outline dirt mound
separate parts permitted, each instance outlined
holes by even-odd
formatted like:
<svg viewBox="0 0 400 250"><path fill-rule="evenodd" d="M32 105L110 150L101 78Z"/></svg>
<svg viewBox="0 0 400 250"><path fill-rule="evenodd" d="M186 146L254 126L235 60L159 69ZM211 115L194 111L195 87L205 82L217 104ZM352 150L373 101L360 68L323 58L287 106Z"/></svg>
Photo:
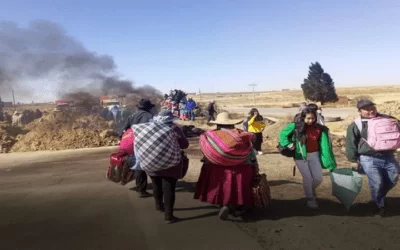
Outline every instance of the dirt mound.
<svg viewBox="0 0 400 250"><path fill-rule="evenodd" d="M83 115L78 113L66 112L53 112L27 125L26 128L29 132L18 140L11 149L11 152L20 152L46 150L57 150L83 148L105 146L110 146L118 144L119 139L114 131L114 125L97 115Z"/></svg>
<svg viewBox="0 0 400 250"><path fill-rule="evenodd" d="M263 147L267 150L275 150L279 140L279 134L283 128L289 124L293 119L293 117L285 117L272 124L267 125L263 133L265 140L264 138Z"/></svg>

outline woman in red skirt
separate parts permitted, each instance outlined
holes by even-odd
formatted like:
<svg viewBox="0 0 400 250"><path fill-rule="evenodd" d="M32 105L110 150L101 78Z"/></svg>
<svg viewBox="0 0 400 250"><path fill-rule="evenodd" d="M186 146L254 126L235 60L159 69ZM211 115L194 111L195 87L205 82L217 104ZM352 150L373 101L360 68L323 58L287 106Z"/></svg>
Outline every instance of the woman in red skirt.
<svg viewBox="0 0 400 250"><path fill-rule="evenodd" d="M201 149L204 155L202 169L196 187L194 198L212 204L221 206L219 217L225 221L230 213L237 216L253 206L252 184L258 165L255 152L252 147L252 142L253 135L245 131L235 128L235 124L241 123L244 120L230 119L227 112L219 113L216 120L209 122L217 125L217 129L213 131L209 131L203 134L200 140Z"/></svg>

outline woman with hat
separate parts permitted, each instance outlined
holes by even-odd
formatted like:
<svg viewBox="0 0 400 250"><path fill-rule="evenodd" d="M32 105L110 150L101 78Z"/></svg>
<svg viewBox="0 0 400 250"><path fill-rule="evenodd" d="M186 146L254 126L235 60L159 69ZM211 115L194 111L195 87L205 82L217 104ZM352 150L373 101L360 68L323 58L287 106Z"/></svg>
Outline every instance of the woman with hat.
<svg viewBox="0 0 400 250"><path fill-rule="evenodd" d="M245 208L249 208L253 206L252 188L252 182L258 167L255 151L252 144L253 134L239 129L235 129L235 125L241 123L244 119L231 119L226 111L217 115L217 119L209 122L217 126L216 130L204 132L200 137L200 146L204 156L202 169L196 187L194 198L212 204L222 206L219 215L220 219L225 220L231 213L237 216L244 212Z"/></svg>

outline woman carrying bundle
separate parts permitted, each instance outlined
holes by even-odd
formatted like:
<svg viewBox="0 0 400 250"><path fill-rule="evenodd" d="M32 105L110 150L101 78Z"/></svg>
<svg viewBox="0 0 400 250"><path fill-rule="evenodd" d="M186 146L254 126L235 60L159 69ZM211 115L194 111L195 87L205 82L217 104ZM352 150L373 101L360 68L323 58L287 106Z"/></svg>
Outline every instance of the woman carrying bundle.
<svg viewBox="0 0 400 250"><path fill-rule="evenodd" d="M223 112L218 115L216 120L209 122L217 125L217 129L203 133L200 137L200 146L204 156L202 169L196 187L194 198L212 204L221 206L219 217L224 220L228 218L229 212L237 216L244 212L246 208L251 208L253 205L252 184L256 171L258 171L258 165L255 152L252 144L253 134L239 129L235 129L235 124L241 123L244 119L238 120L230 119L228 112Z"/></svg>

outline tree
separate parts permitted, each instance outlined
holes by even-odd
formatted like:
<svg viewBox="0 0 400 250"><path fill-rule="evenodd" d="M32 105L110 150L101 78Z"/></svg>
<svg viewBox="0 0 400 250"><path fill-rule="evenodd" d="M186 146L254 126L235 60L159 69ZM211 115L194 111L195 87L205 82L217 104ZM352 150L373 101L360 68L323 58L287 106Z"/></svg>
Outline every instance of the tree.
<svg viewBox="0 0 400 250"><path fill-rule="evenodd" d="M320 64L317 62L315 63L311 63L309 70L308 76L301 85L305 99L307 99L316 102L321 102L321 104L328 102L334 102L338 101L338 97L335 90L334 83L331 77L327 72L326 74Z"/></svg>

